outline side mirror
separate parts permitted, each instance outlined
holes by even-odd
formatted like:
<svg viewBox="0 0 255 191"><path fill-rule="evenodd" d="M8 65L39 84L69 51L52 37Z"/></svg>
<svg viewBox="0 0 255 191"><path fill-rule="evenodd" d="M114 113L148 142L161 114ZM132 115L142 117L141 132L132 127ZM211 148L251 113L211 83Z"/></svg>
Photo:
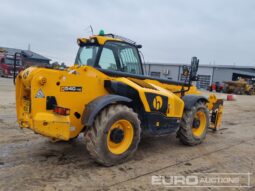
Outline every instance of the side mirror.
<svg viewBox="0 0 255 191"><path fill-rule="evenodd" d="M188 66L184 66L186 65L182 66L182 74L185 78L189 77L189 70Z"/></svg>
<svg viewBox="0 0 255 191"><path fill-rule="evenodd" d="M197 81L198 79L197 74L199 63L199 59L196 58L198 57L192 57L191 63L190 76L190 80L193 81Z"/></svg>

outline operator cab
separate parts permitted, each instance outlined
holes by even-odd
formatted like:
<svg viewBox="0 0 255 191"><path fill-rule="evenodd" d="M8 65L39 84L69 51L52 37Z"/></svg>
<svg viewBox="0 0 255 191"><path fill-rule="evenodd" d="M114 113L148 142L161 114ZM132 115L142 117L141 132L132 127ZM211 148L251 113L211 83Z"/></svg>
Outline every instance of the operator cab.
<svg viewBox="0 0 255 191"><path fill-rule="evenodd" d="M76 57L75 64L92 66L99 69L118 72L123 72L131 74L139 75L143 75L143 71L140 56L138 50L139 46L132 44L128 42L117 39L107 37L103 36L96 36L93 38L87 39L83 39L83 42L79 40L79 49ZM102 44L102 37L104 41Z"/></svg>
<svg viewBox="0 0 255 191"><path fill-rule="evenodd" d="M162 83L177 85L188 87L192 86L191 85L191 81L197 81L197 73L199 60L195 57L192 58L191 66L187 68L188 72L186 74L187 80L184 82L146 76L144 75L143 68L140 55L138 49L142 47L141 45L137 45L134 41L126 38L111 34L100 34L87 38L80 38L76 41L80 47L77 54L75 62L76 65L85 65L94 67L106 74L112 76L128 77L135 78L143 80L148 79L156 80ZM187 91L190 89L185 90L182 88L181 92Z"/></svg>

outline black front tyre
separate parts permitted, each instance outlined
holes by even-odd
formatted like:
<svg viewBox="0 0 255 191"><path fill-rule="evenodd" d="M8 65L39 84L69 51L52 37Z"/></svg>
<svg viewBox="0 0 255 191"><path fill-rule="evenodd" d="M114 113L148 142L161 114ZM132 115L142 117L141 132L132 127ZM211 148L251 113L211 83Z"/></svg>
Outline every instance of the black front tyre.
<svg viewBox="0 0 255 191"><path fill-rule="evenodd" d="M183 144L192 146L195 145L199 144L205 139L209 125L210 121L209 120L209 111L204 102L198 102L189 110L185 110L181 121L180 127L177 133L177 136Z"/></svg>

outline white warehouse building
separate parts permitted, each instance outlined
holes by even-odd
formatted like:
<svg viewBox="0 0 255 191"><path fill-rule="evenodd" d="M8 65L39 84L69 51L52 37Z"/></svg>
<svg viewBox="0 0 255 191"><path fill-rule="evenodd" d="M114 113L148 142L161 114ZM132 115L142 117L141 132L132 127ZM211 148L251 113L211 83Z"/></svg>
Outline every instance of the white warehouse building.
<svg viewBox="0 0 255 191"><path fill-rule="evenodd" d="M206 89L214 82L219 82L236 80L240 78L244 78L251 79L255 82L255 67L251 66L245 66L225 65L199 65L198 73L199 79L197 83L198 88ZM145 73L150 76L155 77L159 77L165 79L178 80L184 80L182 74L182 67L186 64L174 64L168 63L170 64L164 63L166 64L158 63L146 63L144 66Z"/></svg>

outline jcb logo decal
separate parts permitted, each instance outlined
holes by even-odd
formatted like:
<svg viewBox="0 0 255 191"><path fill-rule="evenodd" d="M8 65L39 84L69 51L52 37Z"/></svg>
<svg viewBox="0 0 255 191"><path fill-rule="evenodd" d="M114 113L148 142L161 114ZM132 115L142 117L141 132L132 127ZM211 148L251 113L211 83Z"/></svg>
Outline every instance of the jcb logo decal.
<svg viewBox="0 0 255 191"><path fill-rule="evenodd" d="M154 109L159 110L162 108L163 102L162 97L160 96L156 96L153 100L153 105Z"/></svg>
<svg viewBox="0 0 255 191"><path fill-rule="evenodd" d="M164 114L168 111L167 110L168 98L165 96L152 93L149 93L149 92L145 94L150 108L151 112L160 112Z"/></svg>

